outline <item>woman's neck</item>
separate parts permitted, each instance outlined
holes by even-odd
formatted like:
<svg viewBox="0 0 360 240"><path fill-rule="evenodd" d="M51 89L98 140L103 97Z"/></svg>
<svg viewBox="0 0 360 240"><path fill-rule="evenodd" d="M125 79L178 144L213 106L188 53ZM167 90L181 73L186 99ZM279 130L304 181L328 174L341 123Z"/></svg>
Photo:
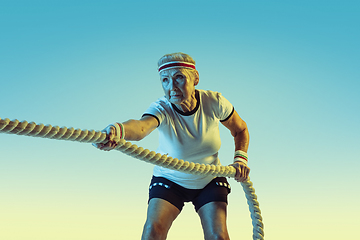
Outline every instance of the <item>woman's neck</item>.
<svg viewBox="0 0 360 240"><path fill-rule="evenodd" d="M189 100L184 102L180 104L175 104L175 105L177 108L185 113L190 112L195 109L197 105L197 101L195 91L194 92Z"/></svg>

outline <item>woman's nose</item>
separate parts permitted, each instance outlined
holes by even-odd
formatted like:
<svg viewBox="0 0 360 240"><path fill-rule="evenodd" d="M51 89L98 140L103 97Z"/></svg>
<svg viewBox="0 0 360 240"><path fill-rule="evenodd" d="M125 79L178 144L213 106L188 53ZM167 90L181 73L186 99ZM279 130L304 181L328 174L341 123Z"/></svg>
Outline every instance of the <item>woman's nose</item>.
<svg viewBox="0 0 360 240"><path fill-rule="evenodd" d="M169 83L170 90L176 89L176 84L174 80L172 78L170 81L170 85Z"/></svg>

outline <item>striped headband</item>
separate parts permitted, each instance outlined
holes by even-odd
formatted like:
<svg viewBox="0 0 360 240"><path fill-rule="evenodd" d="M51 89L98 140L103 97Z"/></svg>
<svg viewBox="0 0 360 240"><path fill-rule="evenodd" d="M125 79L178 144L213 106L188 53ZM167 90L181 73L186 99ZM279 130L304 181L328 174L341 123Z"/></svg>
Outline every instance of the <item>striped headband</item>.
<svg viewBox="0 0 360 240"><path fill-rule="evenodd" d="M159 73L164 70L168 69L177 68L182 67L180 68L185 68L196 69L194 64L186 62L178 61L171 61L173 62L169 62L162 64L163 65L159 66L158 71Z"/></svg>

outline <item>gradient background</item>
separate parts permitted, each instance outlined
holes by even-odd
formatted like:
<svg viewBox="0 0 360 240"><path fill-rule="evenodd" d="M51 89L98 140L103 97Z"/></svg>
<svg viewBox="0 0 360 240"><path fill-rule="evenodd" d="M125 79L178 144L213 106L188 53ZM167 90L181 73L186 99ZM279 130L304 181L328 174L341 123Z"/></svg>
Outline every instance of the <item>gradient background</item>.
<svg viewBox="0 0 360 240"><path fill-rule="evenodd" d="M247 122L251 137L249 152L251 173L265 223L265 236L266 240L339 239L355 239L360 225L360 179L358 171L360 164L360 100L359 17L360 5L358 1L262 1L157 1L10 1L0 0L0 117L76 128L101 130L110 123L140 117L149 104L163 94L158 78L156 62L163 54L182 51L194 57L201 76L198 88L218 91L231 101L242 118ZM87 144L0 134L0 240L55 240L140 239L143 224L146 216L147 192L153 166L126 156L118 152L102 152ZM252 227L245 197L240 185L231 180L233 190L230 199L228 219L229 231L232 239L251 239ZM175 222L169 234L169 240L203 239L199 220L190 203ZM221 126L222 146L220 157L224 165L232 161L234 145L229 132ZM155 151L157 145L157 131L137 144Z"/></svg>

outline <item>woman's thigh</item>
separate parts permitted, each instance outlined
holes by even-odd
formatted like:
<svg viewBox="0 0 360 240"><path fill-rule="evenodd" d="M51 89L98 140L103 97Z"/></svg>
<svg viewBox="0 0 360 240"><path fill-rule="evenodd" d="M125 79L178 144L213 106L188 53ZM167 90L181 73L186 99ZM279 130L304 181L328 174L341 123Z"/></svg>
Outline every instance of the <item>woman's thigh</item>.
<svg viewBox="0 0 360 240"><path fill-rule="evenodd" d="M206 240L211 239L229 239L226 220L227 220L227 204L224 202L210 202L203 206L199 209L198 213L200 217L202 226L203 227L204 235Z"/></svg>
<svg viewBox="0 0 360 240"><path fill-rule="evenodd" d="M156 198L152 198L149 202L148 206L147 215L147 219L144 227L142 239L153 239L154 235L156 236L156 239L166 239L166 236L173 222L179 214L180 210L176 207L167 201L162 199Z"/></svg>

